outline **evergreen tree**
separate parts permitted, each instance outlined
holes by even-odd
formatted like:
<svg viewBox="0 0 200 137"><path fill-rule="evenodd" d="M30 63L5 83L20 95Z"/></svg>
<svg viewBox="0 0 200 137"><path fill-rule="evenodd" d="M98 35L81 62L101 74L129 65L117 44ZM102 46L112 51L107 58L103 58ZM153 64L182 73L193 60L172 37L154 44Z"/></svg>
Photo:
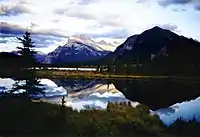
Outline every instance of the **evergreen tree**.
<svg viewBox="0 0 200 137"><path fill-rule="evenodd" d="M26 31L24 35L23 34L23 38L17 38L23 46L21 47L16 47L20 50L18 52L20 53L22 58L23 64L22 68L27 70L28 69L31 67L35 68L36 64L36 59L34 58L34 54L36 54L36 53L33 48L35 47L32 41L31 37L31 33L27 31Z"/></svg>
<svg viewBox="0 0 200 137"><path fill-rule="evenodd" d="M19 81L16 82L10 92L12 95L23 96L21 97L31 98L35 95L36 95L40 93L44 94L43 93L44 88L42 88L42 85L41 85L39 80L36 78L35 71L34 72L36 65L36 59L34 58L34 54L36 53L33 48L35 47L33 44L31 37L31 33L27 31L26 31L22 38L17 38L23 46L22 47L18 47L19 51L20 54L23 62L21 66L20 66L22 71L21 74L25 80L25 83L22 84L22 82L20 85ZM14 91L20 91L18 90L23 90L23 92L18 94L12 94L16 92Z"/></svg>

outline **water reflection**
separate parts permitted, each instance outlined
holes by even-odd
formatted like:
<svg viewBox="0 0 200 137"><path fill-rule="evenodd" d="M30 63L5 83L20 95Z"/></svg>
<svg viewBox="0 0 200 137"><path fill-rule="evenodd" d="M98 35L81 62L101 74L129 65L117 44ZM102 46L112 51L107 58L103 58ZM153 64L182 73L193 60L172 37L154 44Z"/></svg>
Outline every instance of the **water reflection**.
<svg viewBox="0 0 200 137"><path fill-rule="evenodd" d="M168 80L163 80L114 80L113 83L117 89L123 93L128 99L134 101L139 102L146 105L150 107L150 109L155 110L162 108L166 108L174 104L192 100L195 99L200 96L200 83L198 82L186 81Z"/></svg>
<svg viewBox="0 0 200 137"><path fill-rule="evenodd" d="M185 120L192 120L193 118L197 118L195 119L200 120L200 97L197 98L197 99L185 102L174 104L175 105L168 107L170 108L160 109L156 111L155 111L164 122L165 124L169 125L174 122L177 118L181 118Z"/></svg>
<svg viewBox="0 0 200 137"><path fill-rule="evenodd" d="M52 80L46 79L40 79L40 84L42 84L44 89L46 90L44 90L45 94L45 97L50 98L48 97L53 97L67 95L67 91L61 86L57 86ZM16 81L10 78L0 78L0 92L3 92L11 89L15 83ZM44 95L40 94L36 96L42 98L43 96ZM23 81L18 82L20 83L18 84L26 82L22 80ZM21 90L17 92L22 92Z"/></svg>
<svg viewBox="0 0 200 137"><path fill-rule="evenodd" d="M190 120L194 118L194 117L199 118L200 114L200 82L189 82L166 80L113 80L109 81L101 80L95 80L73 79L51 79L53 80L45 79L41 79L40 82L45 88L46 98L40 96L42 100L54 103L61 104L61 97L65 96L67 106L70 106L74 109L84 109L87 105L91 108L100 109L105 109L108 102L126 102L131 101L133 106L136 106L139 102L148 106L154 111L154 113L158 114L161 119L164 123L168 125L178 118L181 117L186 120ZM15 82L14 80L9 78L5 79L0 79L0 92L4 90L10 89Z"/></svg>
<svg viewBox="0 0 200 137"><path fill-rule="evenodd" d="M77 80L79 81L72 79L60 80L56 79L58 80L53 80L56 84L64 86L68 93L66 97L66 102L67 106L71 106L73 109L77 109L79 110L85 108L85 106L89 106L91 108L100 109L104 109L107 107L107 103L110 102L127 102L129 101L120 91L116 89L114 85L109 83L109 82L101 80ZM48 101L61 104L61 102L60 98L52 98L54 99L49 99ZM133 107L134 106L138 104L137 102L132 102Z"/></svg>
<svg viewBox="0 0 200 137"><path fill-rule="evenodd" d="M4 79L0 78L0 92L4 92L3 91L11 89L13 84L15 84L15 81L10 78L2 78Z"/></svg>

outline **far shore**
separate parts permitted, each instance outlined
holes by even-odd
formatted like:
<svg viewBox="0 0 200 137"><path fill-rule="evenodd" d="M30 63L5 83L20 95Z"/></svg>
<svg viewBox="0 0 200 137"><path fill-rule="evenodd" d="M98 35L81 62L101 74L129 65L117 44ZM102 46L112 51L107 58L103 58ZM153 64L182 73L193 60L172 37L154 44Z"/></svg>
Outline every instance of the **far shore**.
<svg viewBox="0 0 200 137"><path fill-rule="evenodd" d="M36 77L40 78L59 79L101 79L110 80L114 79L131 80L139 79L144 80L168 80L179 80L191 82L200 82L200 76L188 76L180 75L182 76L170 75L171 76L164 75L160 75L136 74L117 74L105 72L94 71L74 70L67 70L49 69L51 70L45 69L36 69L35 71ZM4 70L0 71L0 77L3 78L10 78L14 77L18 78L22 78L25 76L18 71L17 71L10 69L6 69L8 70Z"/></svg>
<svg viewBox="0 0 200 137"><path fill-rule="evenodd" d="M94 79L154 79L154 78L158 79L162 79L169 78L168 76L154 76L140 75L136 75L118 74L111 74L104 72L85 71L76 71L58 70L36 70L36 74L38 77L53 78L77 78Z"/></svg>
<svg viewBox="0 0 200 137"><path fill-rule="evenodd" d="M168 76L150 75L130 74L132 75L124 74L112 74L104 72L85 71L76 71L58 70L36 70L36 74L38 77L51 78L75 78L80 79L78 78L91 79L169 79L176 80L193 81L200 81L200 77L186 76Z"/></svg>

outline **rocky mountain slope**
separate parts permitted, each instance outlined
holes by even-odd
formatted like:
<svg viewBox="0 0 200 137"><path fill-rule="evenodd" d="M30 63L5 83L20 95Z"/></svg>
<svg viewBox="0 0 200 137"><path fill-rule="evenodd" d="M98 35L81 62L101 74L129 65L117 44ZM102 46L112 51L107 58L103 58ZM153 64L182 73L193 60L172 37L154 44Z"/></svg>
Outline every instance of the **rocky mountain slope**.
<svg viewBox="0 0 200 137"><path fill-rule="evenodd" d="M168 72L176 74L184 72L190 73L192 71L196 72L200 68L200 64L199 60L200 56L200 43L196 40L182 36L180 36L168 30L163 29L156 26L151 29L147 30L140 34L131 36L112 53L108 55L101 60L104 64L141 64L144 66L143 69L155 71L159 72L160 70L164 73L168 74ZM117 66L123 66L119 65Z"/></svg>
<svg viewBox="0 0 200 137"><path fill-rule="evenodd" d="M68 38L68 42L64 46L60 46L52 52L48 54L43 63L48 64L62 64L71 62L75 62L91 60L98 59L103 57L110 53L116 48L116 46L115 44L107 43L104 41L96 42L89 38L83 35L77 36L76 37L75 35Z"/></svg>

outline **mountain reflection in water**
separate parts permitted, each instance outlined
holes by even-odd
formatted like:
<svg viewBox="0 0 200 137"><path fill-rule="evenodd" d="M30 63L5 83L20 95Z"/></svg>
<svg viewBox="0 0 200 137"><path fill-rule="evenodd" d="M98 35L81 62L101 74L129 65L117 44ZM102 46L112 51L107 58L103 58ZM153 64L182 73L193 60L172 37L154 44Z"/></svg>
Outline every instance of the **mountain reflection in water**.
<svg viewBox="0 0 200 137"><path fill-rule="evenodd" d="M59 86L63 86L67 91L66 102L67 106L71 106L72 108L80 110L88 106L91 108L101 109L105 109L107 107L107 103L110 102L127 102L129 101L121 92L116 89L114 85L106 81L98 80L77 80L69 79L61 80L55 79L57 80L52 80ZM49 99L48 101L61 104L61 99L59 98L52 98L54 99ZM137 102L132 102L133 107L134 106L138 104Z"/></svg>
<svg viewBox="0 0 200 137"><path fill-rule="evenodd" d="M198 82L181 81L176 80L162 79L156 80L114 80L113 83L117 89L123 93L126 97L127 98L132 101L136 101L146 105L149 106L150 109L155 110L162 108L165 108L173 105L177 103L180 103L185 101L189 101L195 99L200 96L200 83Z"/></svg>
<svg viewBox="0 0 200 137"><path fill-rule="evenodd" d="M88 107L98 109L105 109L108 102L126 102L131 101L132 105L135 106L140 103L148 106L154 113L158 114L161 119L164 123L168 125L178 118L181 117L186 120L194 119L192 118L196 117L198 119L200 115L200 82L190 82L167 80L112 80L108 81L102 80L95 80L73 79L51 79L53 80L45 79L41 79L41 84L43 84L46 89L45 91L47 96L45 97L39 96L42 100L54 103L61 104L61 97L65 95L66 105L78 110L83 109L87 106ZM15 81L9 78L5 79L0 79L0 92L11 88Z"/></svg>
<svg viewBox="0 0 200 137"><path fill-rule="evenodd" d="M80 82L83 80L75 80L77 82L72 82L73 80L54 80L55 83L60 86L64 85L63 86L68 89L68 98L72 99L70 103L73 108L79 108L81 105L82 107L86 104L96 108L106 108L107 103L108 101L112 102L119 101L117 102L123 101L127 101L127 99L131 101L133 105L137 105L137 102L147 105L152 110L157 114L158 114L161 119L164 123L168 125L178 118L182 118L186 120L194 119L194 117L198 118L200 115L200 82L189 82L169 80L113 80L109 81L95 80L87 80L87 82ZM68 84L73 83L75 84Z"/></svg>

